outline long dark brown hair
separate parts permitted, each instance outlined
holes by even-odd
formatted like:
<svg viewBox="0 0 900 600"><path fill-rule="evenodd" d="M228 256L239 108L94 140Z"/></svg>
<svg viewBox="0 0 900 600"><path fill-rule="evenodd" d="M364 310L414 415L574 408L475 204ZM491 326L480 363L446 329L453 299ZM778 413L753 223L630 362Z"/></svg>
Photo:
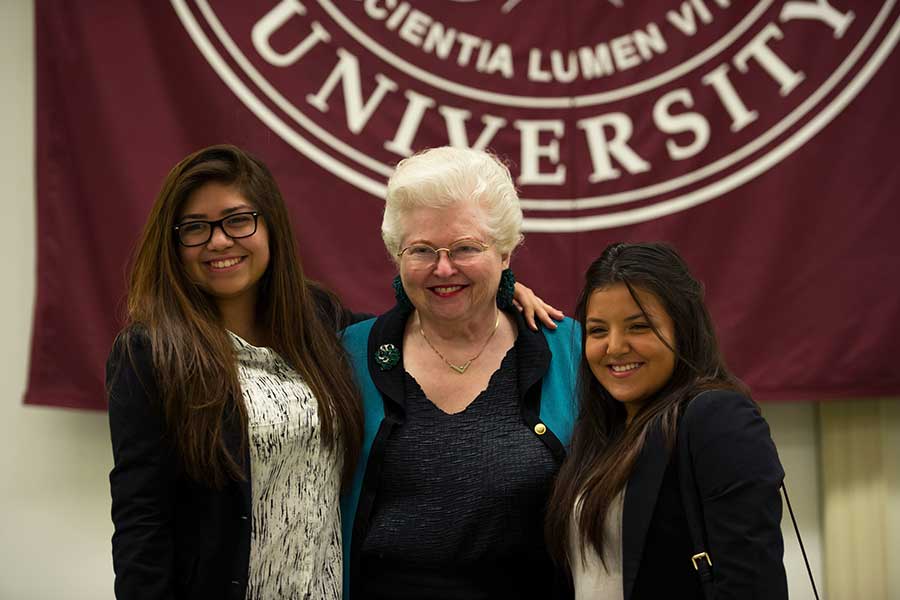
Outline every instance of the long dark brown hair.
<svg viewBox="0 0 900 600"><path fill-rule="evenodd" d="M247 414L238 380L234 349L214 299L191 282L180 261L174 230L183 203L200 187L211 182L231 186L257 207L268 229L270 261L260 281L256 305L256 320L272 348L300 375L317 398L323 445L342 450L344 482L352 472L362 443L362 409L346 358L332 325L322 318L314 299L312 284L305 279L297 254L296 244L285 203L271 173L261 161L232 145L206 147L186 157L170 171L155 202L138 243L130 271L126 335L149 335L161 405L168 431L188 476L218 488L227 480L244 478L243 461L248 442ZM229 445L226 432L239 432L240 448Z"/></svg>
<svg viewBox="0 0 900 600"><path fill-rule="evenodd" d="M674 352L675 364L672 376L654 396L644 403L627 426L624 406L607 392L595 378L585 357L583 345L579 373L580 414L574 429L570 452L559 473L549 503L546 524L546 535L550 551L556 561L563 566L571 565L569 526L576 502L580 497L577 518L578 543L583 550L590 544L602 558L603 527L611 503L626 485L649 432L654 428L660 428L669 449L674 445L679 414L685 402L704 389L730 389L747 393L744 385L729 372L720 352L712 321L704 302L703 286L691 275L686 264L672 247L661 243L616 243L607 247L588 269L576 309L576 317L584 329L588 302L594 292L619 283L624 284L659 339ZM674 348L652 324L638 296L638 291L655 296L674 324Z"/></svg>

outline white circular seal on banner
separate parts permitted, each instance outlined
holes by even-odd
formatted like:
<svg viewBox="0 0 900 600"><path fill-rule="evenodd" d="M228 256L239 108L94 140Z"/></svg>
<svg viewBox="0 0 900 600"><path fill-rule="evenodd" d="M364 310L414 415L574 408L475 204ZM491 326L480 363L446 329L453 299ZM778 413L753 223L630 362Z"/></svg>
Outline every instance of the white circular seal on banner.
<svg viewBox="0 0 900 600"><path fill-rule="evenodd" d="M233 0L170 0L177 15L200 52L226 85L262 122L295 149L341 179L380 199L394 163L420 149L444 144L489 149L509 159L522 199L526 232L569 232L602 229L652 220L719 198L777 165L830 123L864 88L896 46L900 30L897 1L761 0L753 4L719 0L684 0L665 7L629 0L574 0L565 4L524 0L356 0L272 0L250 3Z"/></svg>

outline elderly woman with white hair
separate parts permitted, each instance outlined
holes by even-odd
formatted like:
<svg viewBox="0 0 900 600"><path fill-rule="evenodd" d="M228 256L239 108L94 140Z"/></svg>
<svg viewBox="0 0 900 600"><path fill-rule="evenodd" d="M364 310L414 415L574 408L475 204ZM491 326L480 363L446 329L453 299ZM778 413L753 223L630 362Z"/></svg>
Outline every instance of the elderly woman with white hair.
<svg viewBox="0 0 900 600"><path fill-rule="evenodd" d="M511 303L514 279L509 268L512 252L521 240L522 211L509 171L494 155L474 150L445 147L428 150L400 162L389 181L382 230L383 240L400 273L394 282L398 304L382 316L349 327L343 337L363 397L365 417L364 447L355 477L342 502L345 584L345 599L415 599L547 598L554 595L554 570L542 534L543 514L550 488L564 455L574 421L576 373L580 348L580 331L571 319L562 320L556 329L530 329Z"/></svg>

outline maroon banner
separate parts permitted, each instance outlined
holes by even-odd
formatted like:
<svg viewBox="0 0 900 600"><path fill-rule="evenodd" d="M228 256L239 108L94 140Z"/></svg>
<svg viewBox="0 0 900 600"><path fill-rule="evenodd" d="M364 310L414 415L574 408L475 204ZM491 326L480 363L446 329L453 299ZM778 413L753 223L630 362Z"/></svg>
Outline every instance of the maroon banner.
<svg viewBox="0 0 900 600"><path fill-rule="evenodd" d="M306 272L333 288L357 311L380 311L390 306L393 266L381 244L379 229L385 180L398 160L421 148L447 144L491 149L510 160L525 210L525 242L512 259L517 276L554 304L571 311L586 267L610 241L666 240L678 247L703 282L730 365L762 401L900 395L900 371L891 362L900 352L900 253L893 239L900 221L897 157L900 12L897 0L686 1L370 0L173 0L167 3L36 0L37 75L38 281L28 403L103 409L103 363L122 316L127 258L166 172L187 153L212 143L234 143L258 155L271 167L290 205Z"/></svg>

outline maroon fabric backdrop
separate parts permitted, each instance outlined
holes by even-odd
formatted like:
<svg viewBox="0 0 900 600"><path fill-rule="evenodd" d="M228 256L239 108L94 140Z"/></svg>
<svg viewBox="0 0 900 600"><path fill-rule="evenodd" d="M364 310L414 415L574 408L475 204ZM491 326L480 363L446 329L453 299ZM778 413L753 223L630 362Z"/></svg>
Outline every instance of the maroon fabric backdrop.
<svg viewBox="0 0 900 600"><path fill-rule="evenodd" d="M891 363L900 353L900 253L894 240L900 219L896 105L900 100L897 1L858 0L729 2L725 0L646 2L628 0L552 2L520 1L173 0L169 2L36 0L37 77L38 285L27 403L103 408L103 363L122 316L126 260L166 172L184 155L209 143L232 142L260 156L272 168L290 205L307 273L331 285L355 310L380 311L390 306L393 269L380 242L381 191L393 163L416 149L449 143L488 147L511 160L526 212L526 241L512 261L518 277L555 304L571 311L585 267L612 240L666 240L677 245L704 283L729 362L761 400L814 399L900 394L900 370Z"/></svg>

